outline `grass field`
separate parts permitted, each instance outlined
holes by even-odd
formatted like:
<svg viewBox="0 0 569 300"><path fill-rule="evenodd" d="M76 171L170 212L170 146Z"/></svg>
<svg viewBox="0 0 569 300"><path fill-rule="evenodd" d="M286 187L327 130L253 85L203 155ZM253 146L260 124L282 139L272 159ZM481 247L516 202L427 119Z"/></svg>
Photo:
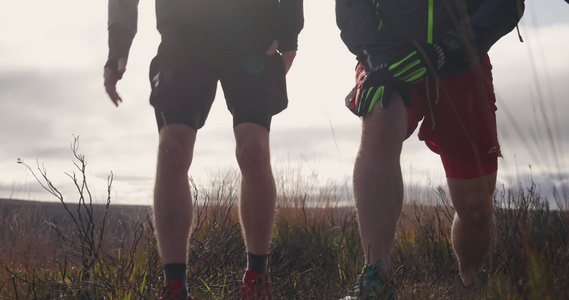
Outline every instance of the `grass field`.
<svg viewBox="0 0 569 300"><path fill-rule="evenodd" d="M156 299L163 280L160 261L154 238L152 217L148 207L125 207L111 204L95 205L83 189L85 197L53 204L4 200L0 208L0 299ZM540 196L539 187L530 182L528 186L518 186L515 190L499 186L495 195L497 224L494 245L486 266L491 278L486 287L465 290L459 281L457 265L450 242L450 224L453 213L446 189L435 187L425 193L408 192L393 252L394 279L398 287L398 299L569 299L569 213L548 207L549 200ZM339 205L345 194L344 189L331 187L308 193L295 188L296 184L280 183L277 218L274 230L269 264L273 299L336 299L344 295L354 282L363 265L356 215L353 207ZM188 284L193 295L200 299L238 299L238 291L245 264L245 252L237 216L237 179L235 173L229 172L209 187L192 186L196 205L196 227L190 242Z"/></svg>
<svg viewBox="0 0 569 300"><path fill-rule="evenodd" d="M113 173L108 176L106 201L93 201L84 157L73 148L75 172L67 173L77 193L67 198L47 177L47 171L39 165L35 171L22 161L43 188L57 200L53 203L0 199L0 299L157 299L163 282L160 257L155 242L152 213L149 207L116 205L111 203ZM546 199L534 181L530 180L513 188L498 185L494 197L496 212L495 241L485 267L491 278L487 285L465 290L458 276L458 268L450 240L450 226L454 213L446 188L432 187L428 189L406 188L405 202L392 255L393 280L398 287L397 294L398 299L569 299L569 212L558 207L567 207L569 198ZM278 202L269 260L272 299L339 299L354 284L363 264L357 219L349 187L331 184L325 187L315 186L294 172L277 176ZM190 178L195 215L188 259L188 285L192 294L199 299L238 299L246 258L237 212L239 177L237 171L229 171L211 179L206 186L199 186Z"/></svg>

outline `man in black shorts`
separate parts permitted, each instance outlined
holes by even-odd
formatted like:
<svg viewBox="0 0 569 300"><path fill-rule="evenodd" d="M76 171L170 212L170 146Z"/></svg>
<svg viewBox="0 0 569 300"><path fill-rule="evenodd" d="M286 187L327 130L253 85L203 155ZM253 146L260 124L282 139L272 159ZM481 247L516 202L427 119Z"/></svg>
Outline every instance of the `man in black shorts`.
<svg viewBox="0 0 569 300"><path fill-rule="evenodd" d="M187 174L193 158L193 151L197 131L204 125L216 93L217 81L221 82L228 109L232 113L236 147L236 155L242 176L239 211L247 252L247 268L240 291L244 299L266 299L268 295L267 257L275 211L276 189L270 165L269 132L272 116L285 109L288 103L285 76L296 55L298 35L303 27L303 0L216 0L200 1L194 0L176 1L156 0L157 27L162 38L157 54L150 65L150 78L152 89L150 101L154 108L159 134L157 169L153 205L158 244L164 266L165 281L162 299L189 299L186 284L186 270L188 239L192 222L192 204ZM106 92L117 107L122 100L116 91L116 83L124 73L131 44L136 32L138 0L109 0L109 56L104 71Z"/></svg>

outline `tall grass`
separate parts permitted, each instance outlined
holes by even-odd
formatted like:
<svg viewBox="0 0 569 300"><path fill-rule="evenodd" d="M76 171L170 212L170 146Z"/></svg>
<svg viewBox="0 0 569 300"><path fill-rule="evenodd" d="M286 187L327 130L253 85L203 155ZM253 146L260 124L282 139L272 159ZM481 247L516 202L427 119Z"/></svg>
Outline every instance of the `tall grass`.
<svg viewBox="0 0 569 300"><path fill-rule="evenodd" d="M31 205L17 210L0 207L0 299L157 299L163 280L159 255L154 237L153 220L150 211L129 217L110 218L107 213L117 209L107 197L107 204L93 205L85 170L84 157L73 147L77 175L70 173L70 180L78 191L78 199L68 200L52 186L43 169L31 170L59 201L69 220L48 219L39 207ZM458 268L450 240L450 226L454 212L449 200L448 191L440 187L432 187L426 191L408 190L393 252L392 263L399 299L569 299L569 215L567 211L549 208L551 201L542 196L538 185L532 181L514 188L500 186L495 194L496 222L494 247L485 265L491 279L488 286L465 290L458 277ZM351 197L347 186L331 184L323 188L291 171L276 176L279 189L277 215L273 232L269 266L273 299L336 299L344 295L355 281L363 265L357 218L354 207L345 204L346 197ZM190 240L188 283L191 293L199 299L237 299L245 264L245 251L236 207L239 176L235 170L220 174L205 186L200 186L190 177L195 208L195 227ZM111 176L106 189L110 191L112 183Z"/></svg>

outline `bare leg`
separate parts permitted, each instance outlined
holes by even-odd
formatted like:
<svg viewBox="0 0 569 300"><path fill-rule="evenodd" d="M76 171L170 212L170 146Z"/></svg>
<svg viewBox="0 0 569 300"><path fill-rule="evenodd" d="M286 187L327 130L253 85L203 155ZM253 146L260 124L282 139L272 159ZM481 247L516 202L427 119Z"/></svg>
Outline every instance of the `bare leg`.
<svg viewBox="0 0 569 300"><path fill-rule="evenodd" d="M160 132L156 179L154 193L154 215L159 249L164 264L175 263L186 263L188 241L193 214L193 209L188 179L188 172L192 159L196 133L193 129L184 125L175 124L163 127Z"/></svg>
<svg viewBox="0 0 569 300"><path fill-rule="evenodd" d="M403 194L403 186L400 163L400 155L403 142L406 136L407 124L406 108L398 95L395 95L387 109L381 109L379 105L375 106L371 114L364 117L363 122L361 142L354 169L354 193L359 222L361 239L365 255L366 263L373 264L380 259L385 270L389 269L390 256L396 229L402 206Z"/></svg>
<svg viewBox="0 0 569 300"><path fill-rule="evenodd" d="M276 203L276 188L271 168L269 142L269 132L263 127L259 125L251 123L243 123L236 126L234 130L236 139L236 155L242 176L240 194L240 218L243 229L243 234L248 252L258 255L267 255L270 242L274 219Z"/></svg>
<svg viewBox="0 0 569 300"><path fill-rule="evenodd" d="M454 250L458 260L460 273L462 280L465 285L471 284L474 280L477 274L483 271L483 263L491 249L493 238L494 216L494 209L492 200L496 182L496 173L479 178L473 179L454 179L448 178L448 182L451 198L456 211L452 227L452 241Z"/></svg>

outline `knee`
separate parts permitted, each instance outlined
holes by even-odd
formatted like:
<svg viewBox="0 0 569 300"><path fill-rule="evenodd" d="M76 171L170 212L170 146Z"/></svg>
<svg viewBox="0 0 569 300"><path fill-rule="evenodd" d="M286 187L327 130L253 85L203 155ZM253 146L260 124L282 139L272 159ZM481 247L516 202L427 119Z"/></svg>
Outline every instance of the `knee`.
<svg viewBox="0 0 569 300"><path fill-rule="evenodd" d="M393 131L387 130L389 129L383 130L377 127L377 131L372 134L362 134L360 146L360 154L364 155L366 154L386 163L399 163L399 157L401 153L404 139L403 136L397 134Z"/></svg>
<svg viewBox="0 0 569 300"><path fill-rule="evenodd" d="M268 171L270 173L270 158L269 147L260 141L249 141L246 143L244 143L236 148L236 156L238 164L244 176L251 174L261 176L266 176Z"/></svg>
<svg viewBox="0 0 569 300"><path fill-rule="evenodd" d="M494 209L492 205L481 205L477 206L469 207L460 212L457 211L457 214L462 223L469 225L473 227L482 228L486 227L492 224L494 220Z"/></svg>
<svg viewBox="0 0 569 300"><path fill-rule="evenodd" d="M495 173L483 177L472 179L456 179L448 178L450 195L459 220L466 225L473 226L486 226L494 222L494 215L493 196L496 177Z"/></svg>
<svg viewBox="0 0 569 300"><path fill-rule="evenodd" d="M370 115L368 120L364 120L362 131L362 143L366 144L367 148L372 149L376 152L386 153L384 154L392 153L399 154L403 143L406 137L406 132L407 128L406 123L402 120L395 120L382 116L379 112L374 116Z"/></svg>
<svg viewBox="0 0 569 300"><path fill-rule="evenodd" d="M159 171L164 171L175 174L182 173L186 174L188 172L192 159L192 149L185 141L169 139L161 139L158 148L158 161L157 163Z"/></svg>

